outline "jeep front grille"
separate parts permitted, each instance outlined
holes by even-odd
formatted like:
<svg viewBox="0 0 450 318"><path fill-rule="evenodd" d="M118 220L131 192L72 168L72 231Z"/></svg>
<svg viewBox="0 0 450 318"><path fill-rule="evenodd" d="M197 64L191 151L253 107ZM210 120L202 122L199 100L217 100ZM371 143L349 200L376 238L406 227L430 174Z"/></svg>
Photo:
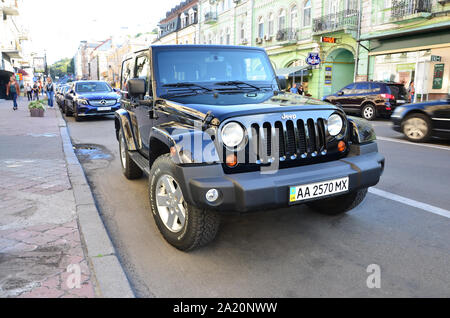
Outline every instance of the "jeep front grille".
<svg viewBox="0 0 450 318"><path fill-rule="evenodd" d="M301 120L293 120L269 122L265 122L262 124L254 123L247 127L249 138L248 148L250 156L256 157L256 163L266 163L278 159L281 161L293 160L302 158L313 157L326 154L327 150L326 135L326 124L324 119L319 118L315 121L314 119Z"/></svg>

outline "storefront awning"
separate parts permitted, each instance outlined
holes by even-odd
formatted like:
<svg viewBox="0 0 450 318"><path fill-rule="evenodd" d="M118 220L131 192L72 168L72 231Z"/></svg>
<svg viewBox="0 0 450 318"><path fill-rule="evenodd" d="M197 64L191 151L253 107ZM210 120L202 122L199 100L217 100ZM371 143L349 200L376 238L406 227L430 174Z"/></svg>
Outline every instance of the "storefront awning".
<svg viewBox="0 0 450 318"><path fill-rule="evenodd" d="M300 66L284 68L277 69L276 72L277 76L294 77L308 76L309 75L309 71L311 68L310 64L305 66Z"/></svg>

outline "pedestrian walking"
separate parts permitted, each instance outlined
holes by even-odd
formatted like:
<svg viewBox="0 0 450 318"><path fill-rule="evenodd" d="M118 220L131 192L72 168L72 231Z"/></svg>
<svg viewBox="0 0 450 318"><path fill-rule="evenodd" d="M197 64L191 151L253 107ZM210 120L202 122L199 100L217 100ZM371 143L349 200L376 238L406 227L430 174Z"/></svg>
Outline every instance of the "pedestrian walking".
<svg viewBox="0 0 450 318"><path fill-rule="evenodd" d="M413 79L410 83L408 91L410 96L411 102L412 103L414 103L415 91L414 81Z"/></svg>
<svg viewBox="0 0 450 318"><path fill-rule="evenodd" d="M48 106L52 108L53 108L54 104L53 105L55 86L54 88L54 84L51 78L52 77L47 77L47 82L45 86L45 90L48 98Z"/></svg>
<svg viewBox="0 0 450 318"><path fill-rule="evenodd" d="M32 101L33 98L32 93L33 92L30 83L27 83L26 86L26 88L25 88L28 100L28 101Z"/></svg>
<svg viewBox="0 0 450 318"><path fill-rule="evenodd" d="M37 82L35 82L33 86L34 101L35 100L39 100L39 86Z"/></svg>
<svg viewBox="0 0 450 318"><path fill-rule="evenodd" d="M15 76L11 76L9 83L7 84L6 91L7 96L9 96L12 98L13 102L13 110L17 110L18 109L17 98L20 94L20 87L17 81L16 82Z"/></svg>

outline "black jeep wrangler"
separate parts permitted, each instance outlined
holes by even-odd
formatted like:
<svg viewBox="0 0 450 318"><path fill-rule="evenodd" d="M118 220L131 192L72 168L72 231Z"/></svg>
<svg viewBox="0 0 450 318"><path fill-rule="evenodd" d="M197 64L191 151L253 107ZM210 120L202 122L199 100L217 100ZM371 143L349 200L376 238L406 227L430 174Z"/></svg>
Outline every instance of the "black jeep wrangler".
<svg viewBox="0 0 450 318"><path fill-rule="evenodd" d="M153 216L160 231L167 241L180 250L189 250L210 242L218 231L220 214L226 212L246 212L305 204L314 210L333 216L351 210L363 201L369 187L377 184L384 169L384 157L378 153L375 133L369 124L361 119L347 117L342 109L322 101L282 92L286 87L286 80L276 77L271 62L263 49L231 46L184 46L153 46L130 55L123 61L121 78L122 104L115 117L115 126L123 172L128 179L140 178L144 171L149 177L149 194Z"/></svg>

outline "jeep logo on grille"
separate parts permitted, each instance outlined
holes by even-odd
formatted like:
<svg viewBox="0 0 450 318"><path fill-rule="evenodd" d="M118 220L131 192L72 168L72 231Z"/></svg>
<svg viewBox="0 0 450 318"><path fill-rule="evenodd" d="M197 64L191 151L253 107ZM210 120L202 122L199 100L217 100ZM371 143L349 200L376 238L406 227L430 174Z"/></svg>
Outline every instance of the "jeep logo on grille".
<svg viewBox="0 0 450 318"><path fill-rule="evenodd" d="M101 106L102 105L106 105L107 101L106 103L106 99L105 101L104 99L100 101Z"/></svg>
<svg viewBox="0 0 450 318"><path fill-rule="evenodd" d="M297 118L296 115L297 114L283 114L282 117L283 120L289 120L287 119L294 120Z"/></svg>

